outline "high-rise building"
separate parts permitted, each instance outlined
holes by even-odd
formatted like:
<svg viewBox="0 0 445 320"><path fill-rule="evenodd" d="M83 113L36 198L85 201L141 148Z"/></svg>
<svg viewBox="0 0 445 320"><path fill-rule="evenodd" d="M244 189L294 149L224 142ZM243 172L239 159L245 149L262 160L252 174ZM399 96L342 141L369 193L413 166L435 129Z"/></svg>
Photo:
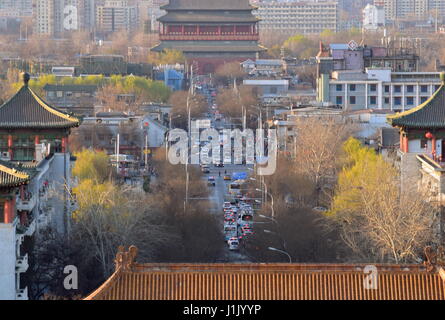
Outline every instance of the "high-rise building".
<svg viewBox="0 0 445 320"><path fill-rule="evenodd" d="M34 17L34 29L36 33L51 36L59 36L65 32L81 30L88 30L94 27L94 16L95 0L35 0Z"/></svg>
<svg viewBox="0 0 445 320"><path fill-rule="evenodd" d="M386 26L385 25L385 14L384 7L380 7L375 5L372 5L368 4L363 10L363 28L367 30L376 30L380 27Z"/></svg>
<svg viewBox="0 0 445 320"><path fill-rule="evenodd" d="M32 0L0 0L0 16L5 17L31 17L33 12L33 5Z"/></svg>
<svg viewBox="0 0 445 320"><path fill-rule="evenodd" d="M384 5L385 11L386 19L393 20L412 18L423 19L428 17L432 15L435 16L437 11L437 16L443 17L445 14L445 1L441 0L378 0L374 2L377 5Z"/></svg>
<svg viewBox="0 0 445 320"><path fill-rule="evenodd" d="M99 32L109 33L121 30L125 30L129 32L135 30L139 24L139 20L138 7L136 1L120 0L122 1L108 0L101 4L96 6L96 27Z"/></svg>
<svg viewBox="0 0 445 320"><path fill-rule="evenodd" d="M317 34L327 29L336 32L338 29L338 3L334 1L325 1L321 2L315 1L310 2L308 1L302 2L298 1L294 2L284 2L273 1L269 2L261 2L256 4L258 8L254 13L260 20L259 25L261 30L267 30L283 32L289 31L293 33L312 34Z"/></svg>

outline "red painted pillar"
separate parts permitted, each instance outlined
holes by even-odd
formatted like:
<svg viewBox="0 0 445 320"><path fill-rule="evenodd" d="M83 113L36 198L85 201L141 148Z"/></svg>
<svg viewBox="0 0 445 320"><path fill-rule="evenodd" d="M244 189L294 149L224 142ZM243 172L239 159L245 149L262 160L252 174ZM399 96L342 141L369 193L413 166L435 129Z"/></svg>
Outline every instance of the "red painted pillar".
<svg viewBox="0 0 445 320"><path fill-rule="evenodd" d="M185 29L183 24L181 27L181 34L184 35Z"/></svg>
<svg viewBox="0 0 445 320"><path fill-rule="evenodd" d="M10 159L13 160L13 139L12 135L8 135L8 151L10 155Z"/></svg>
<svg viewBox="0 0 445 320"><path fill-rule="evenodd" d="M432 139L432 155L434 160L436 160L437 156L436 158L436 136L433 136Z"/></svg>
<svg viewBox="0 0 445 320"><path fill-rule="evenodd" d="M14 209L15 205L13 201L14 200L7 200L4 205L4 223L8 224L13 223L14 215Z"/></svg>
<svg viewBox="0 0 445 320"><path fill-rule="evenodd" d="M62 153L64 153L68 152L67 145L67 137L63 137L62 140Z"/></svg>
<svg viewBox="0 0 445 320"><path fill-rule="evenodd" d="M404 152L407 153L409 152L409 141L407 135L405 135L403 139L404 139Z"/></svg>

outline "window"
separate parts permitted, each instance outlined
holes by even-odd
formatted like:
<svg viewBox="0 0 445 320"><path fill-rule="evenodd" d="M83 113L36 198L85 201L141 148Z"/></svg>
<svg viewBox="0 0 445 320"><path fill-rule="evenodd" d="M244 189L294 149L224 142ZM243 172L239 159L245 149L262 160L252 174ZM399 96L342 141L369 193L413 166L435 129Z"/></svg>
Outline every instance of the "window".
<svg viewBox="0 0 445 320"><path fill-rule="evenodd" d="M437 91L440 87L440 85L435 85L435 91Z"/></svg>
<svg viewBox="0 0 445 320"><path fill-rule="evenodd" d="M414 97L407 97L406 100L407 105L410 106L414 105Z"/></svg>
<svg viewBox="0 0 445 320"><path fill-rule="evenodd" d="M390 102L390 98L389 97L385 97L384 99L384 103L387 104L391 103Z"/></svg>
<svg viewBox="0 0 445 320"><path fill-rule="evenodd" d="M423 103L426 101L427 101L428 97L423 96L423 97L420 98L420 102Z"/></svg>
<svg viewBox="0 0 445 320"><path fill-rule="evenodd" d="M350 84L350 91L356 91L356 85L354 84Z"/></svg>
<svg viewBox="0 0 445 320"><path fill-rule="evenodd" d="M276 87L271 87L270 89L270 93L273 94L277 94L278 90L278 88Z"/></svg>
<svg viewBox="0 0 445 320"><path fill-rule="evenodd" d="M401 97L394 97L394 105L399 106L401 105Z"/></svg>
<svg viewBox="0 0 445 320"><path fill-rule="evenodd" d="M412 85L408 85L407 88L407 92L409 93L413 93L414 91L414 86Z"/></svg>
<svg viewBox="0 0 445 320"><path fill-rule="evenodd" d="M343 86L341 84L337 84L336 87L336 91L342 91L343 90Z"/></svg>
<svg viewBox="0 0 445 320"><path fill-rule="evenodd" d="M343 97L341 96L337 96L336 99L336 104L339 105L343 104Z"/></svg>
<svg viewBox="0 0 445 320"><path fill-rule="evenodd" d="M385 85L384 89L385 93L389 93L390 91L390 86L389 85Z"/></svg>
<svg viewBox="0 0 445 320"><path fill-rule="evenodd" d="M370 91L373 92L377 91L377 85L375 84L371 84L370 87Z"/></svg>
<svg viewBox="0 0 445 320"><path fill-rule="evenodd" d="M349 104L356 104L356 97L354 96L350 96L349 102L351 103Z"/></svg>
<svg viewBox="0 0 445 320"><path fill-rule="evenodd" d="M421 90L422 93L427 93L428 91L428 86L426 85L421 85L420 89L421 87Z"/></svg>
<svg viewBox="0 0 445 320"><path fill-rule="evenodd" d="M59 98L63 97L63 92L61 91L57 91L57 97Z"/></svg>
<svg viewBox="0 0 445 320"><path fill-rule="evenodd" d="M420 148L423 149L427 149L428 144L428 140L426 139L421 139L420 144Z"/></svg>
<svg viewBox="0 0 445 320"><path fill-rule="evenodd" d="M395 85L394 88L394 92L399 93L401 92L401 86L399 85Z"/></svg>
<svg viewBox="0 0 445 320"><path fill-rule="evenodd" d="M376 105L377 103L377 97L375 96L371 96L370 99L370 104L372 105Z"/></svg>

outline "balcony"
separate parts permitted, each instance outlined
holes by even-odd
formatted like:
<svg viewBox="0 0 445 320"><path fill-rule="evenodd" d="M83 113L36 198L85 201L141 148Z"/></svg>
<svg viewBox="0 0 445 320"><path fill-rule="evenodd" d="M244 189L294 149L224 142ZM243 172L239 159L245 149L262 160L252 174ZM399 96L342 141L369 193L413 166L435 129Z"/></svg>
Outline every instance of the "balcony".
<svg viewBox="0 0 445 320"><path fill-rule="evenodd" d="M23 255L25 256L21 256L17 258L16 263L16 272L22 273L27 271L29 266L28 261L28 254Z"/></svg>
<svg viewBox="0 0 445 320"><path fill-rule="evenodd" d="M28 290L26 286L24 289L18 289L16 293L16 300L28 300Z"/></svg>
<svg viewBox="0 0 445 320"><path fill-rule="evenodd" d="M159 36L160 41L167 40L187 41L206 40L217 40L226 41L235 40L233 41L242 40L259 41L259 34L249 34L241 35L243 34L235 35L223 35L215 34L211 35L195 34L172 34L168 35L164 34Z"/></svg>
<svg viewBox="0 0 445 320"><path fill-rule="evenodd" d="M17 200L16 207L18 211L26 211L31 212L35 206L37 202L37 197L33 194L31 194L31 196L26 198L23 200L19 197Z"/></svg>

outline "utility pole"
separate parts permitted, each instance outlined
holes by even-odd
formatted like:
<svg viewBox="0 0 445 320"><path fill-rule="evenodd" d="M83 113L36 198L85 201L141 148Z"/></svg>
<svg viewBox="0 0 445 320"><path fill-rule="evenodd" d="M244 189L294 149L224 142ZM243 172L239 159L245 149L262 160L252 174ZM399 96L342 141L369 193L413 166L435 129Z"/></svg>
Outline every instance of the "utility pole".
<svg viewBox="0 0 445 320"><path fill-rule="evenodd" d="M120 143L120 135L118 132L117 137L116 145L117 143L116 150L116 159L117 163L116 168L117 168L117 172L119 175L119 159Z"/></svg>
<svg viewBox="0 0 445 320"><path fill-rule="evenodd" d="M145 160L145 170L148 171L148 152L147 154L148 150L148 135L146 131L145 136L145 148L144 152Z"/></svg>

